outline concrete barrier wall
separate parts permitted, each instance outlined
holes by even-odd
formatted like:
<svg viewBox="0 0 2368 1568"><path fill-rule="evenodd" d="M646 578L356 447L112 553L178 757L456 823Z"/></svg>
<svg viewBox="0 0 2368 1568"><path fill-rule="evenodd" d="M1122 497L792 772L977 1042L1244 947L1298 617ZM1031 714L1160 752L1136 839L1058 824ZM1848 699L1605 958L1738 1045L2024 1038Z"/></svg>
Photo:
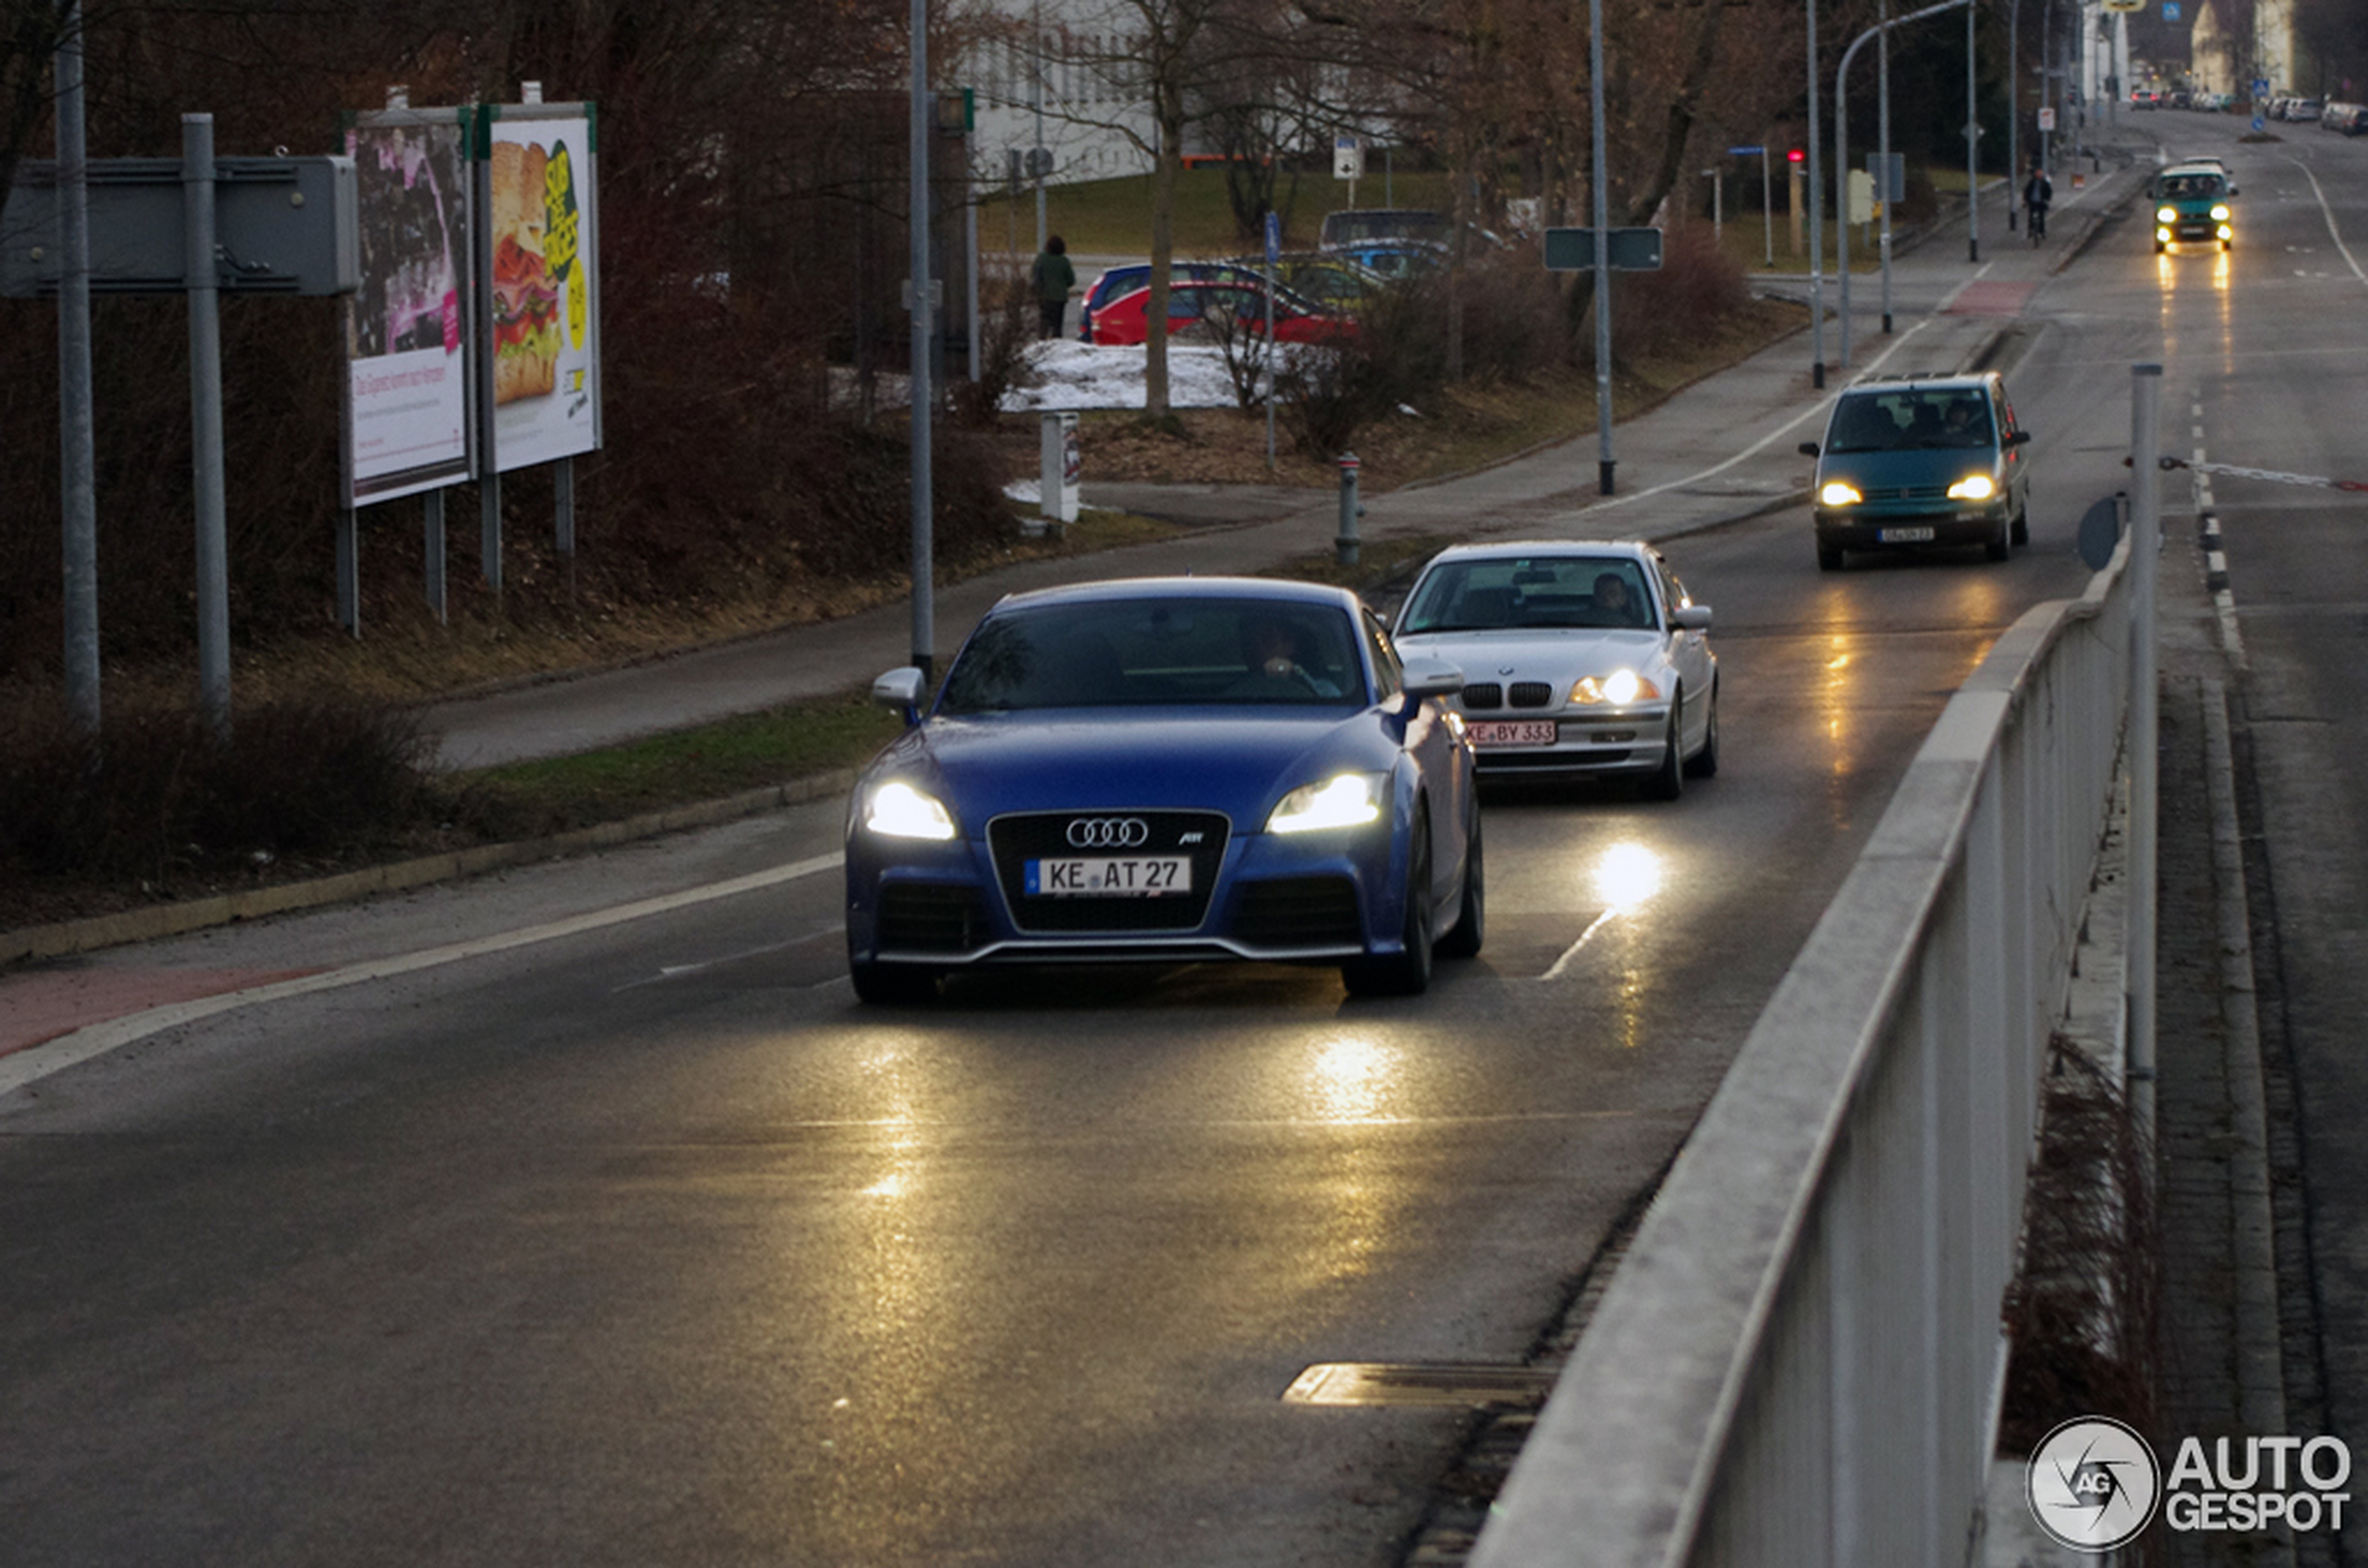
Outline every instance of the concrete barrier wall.
<svg viewBox="0 0 2368 1568"><path fill-rule="evenodd" d="M1943 712L1849 876L1751 1032L1660 1191L1558 1383L1473 1554L1474 1568L1532 1568L1543 1564L1949 1564L1968 1560L2005 1369L1999 1303L2013 1272L2045 1046L2058 1018L2120 763L2132 646L2127 540L2081 599L2036 606L2009 630Z"/></svg>

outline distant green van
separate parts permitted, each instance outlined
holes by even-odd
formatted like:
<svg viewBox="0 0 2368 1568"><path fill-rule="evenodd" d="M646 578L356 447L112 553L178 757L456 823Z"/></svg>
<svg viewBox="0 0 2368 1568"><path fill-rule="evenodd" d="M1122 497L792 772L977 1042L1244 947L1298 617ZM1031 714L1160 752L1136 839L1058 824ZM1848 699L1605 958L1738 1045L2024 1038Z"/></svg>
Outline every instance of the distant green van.
<svg viewBox="0 0 2368 1568"><path fill-rule="evenodd" d="M1993 561L2007 560L2012 546L2028 543L2029 466L2020 449L2031 436L2017 424L2001 376L1995 371L1966 375L1872 378L1855 383L1836 401L1823 442L1802 443L1798 450L1818 460L1812 489L1817 560L1823 571L1840 570L1848 551L1980 545Z"/></svg>
<svg viewBox="0 0 2368 1568"><path fill-rule="evenodd" d="M2233 247L2233 213L2230 201L2237 193L2224 166L2212 159L2170 164L2158 172L2150 186L2149 198L2155 204L2155 252L2160 255L2175 245L2212 246L2225 252Z"/></svg>

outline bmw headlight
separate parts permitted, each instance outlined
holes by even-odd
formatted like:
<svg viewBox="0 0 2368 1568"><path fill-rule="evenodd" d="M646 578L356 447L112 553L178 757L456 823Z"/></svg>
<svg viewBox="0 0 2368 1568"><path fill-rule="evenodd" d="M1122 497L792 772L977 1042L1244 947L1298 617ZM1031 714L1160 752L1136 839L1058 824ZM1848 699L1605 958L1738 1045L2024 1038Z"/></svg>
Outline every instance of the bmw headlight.
<svg viewBox="0 0 2368 1568"><path fill-rule="evenodd" d="M1948 498L1957 500L1984 501L1990 499L1996 492L1996 486L1992 478L1985 474L1969 475L1950 486L1947 493Z"/></svg>
<svg viewBox="0 0 2368 1568"><path fill-rule="evenodd" d="M1268 832L1281 835L1369 825L1381 818L1381 776L1369 774L1343 774L1323 782L1302 786L1286 794L1272 810L1266 825Z"/></svg>
<svg viewBox="0 0 2368 1568"><path fill-rule="evenodd" d="M957 832L949 812L938 799L899 779L881 784L872 791L865 806L862 822L867 829L885 837L943 841L955 839Z"/></svg>
<svg viewBox="0 0 2368 1568"><path fill-rule="evenodd" d="M1828 506L1843 506L1858 504L1863 499L1863 495L1857 488L1844 481L1836 480L1827 482L1819 491L1820 503Z"/></svg>
<svg viewBox="0 0 2368 1568"><path fill-rule="evenodd" d="M2231 210L2224 204L2215 204L2210 210L2210 215L2214 222L2226 223L2231 217Z"/></svg>
<svg viewBox="0 0 2368 1568"><path fill-rule="evenodd" d="M1574 685L1570 696L1572 703L1585 706L1604 705L1625 707L1640 701L1657 701L1662 696L1655 683L1631 669L1622 668L1603 679L1591 676L1582 678Z"/></svg>
<svg viewBox="0 0 2368 1568"><path fill-rule="evenodd" d="M2163 206L2157 210L2156 218L2157 224L2168 225L2177 222L2178 214L2176 208L2169 206Z"/></svg>

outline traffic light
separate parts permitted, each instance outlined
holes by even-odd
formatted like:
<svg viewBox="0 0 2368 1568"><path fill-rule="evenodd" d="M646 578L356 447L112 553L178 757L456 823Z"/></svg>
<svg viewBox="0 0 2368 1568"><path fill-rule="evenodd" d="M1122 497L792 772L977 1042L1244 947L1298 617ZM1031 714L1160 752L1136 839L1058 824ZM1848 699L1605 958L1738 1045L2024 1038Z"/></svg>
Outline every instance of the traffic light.
<svg viewBox="0 0 2368 1568"><path fill-rule="evenodd" d="M1795 147L1788 151L1787 156L1788 163L1796 165L1803 164L1806 155L1804 148Z"/></svg>

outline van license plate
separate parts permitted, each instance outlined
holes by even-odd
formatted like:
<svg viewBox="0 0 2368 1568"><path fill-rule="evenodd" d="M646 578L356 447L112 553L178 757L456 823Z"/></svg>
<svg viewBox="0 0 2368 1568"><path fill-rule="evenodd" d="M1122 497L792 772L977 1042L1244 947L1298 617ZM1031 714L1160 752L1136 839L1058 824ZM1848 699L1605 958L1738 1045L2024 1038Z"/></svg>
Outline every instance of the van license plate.
<svg viewBox="0 0 2368 1568"><path fill-rule="evenodd" d="M1880 543L1928 543L1934 539L1934 529L1929 526L1888 528L1879 530Z"/></svg>

